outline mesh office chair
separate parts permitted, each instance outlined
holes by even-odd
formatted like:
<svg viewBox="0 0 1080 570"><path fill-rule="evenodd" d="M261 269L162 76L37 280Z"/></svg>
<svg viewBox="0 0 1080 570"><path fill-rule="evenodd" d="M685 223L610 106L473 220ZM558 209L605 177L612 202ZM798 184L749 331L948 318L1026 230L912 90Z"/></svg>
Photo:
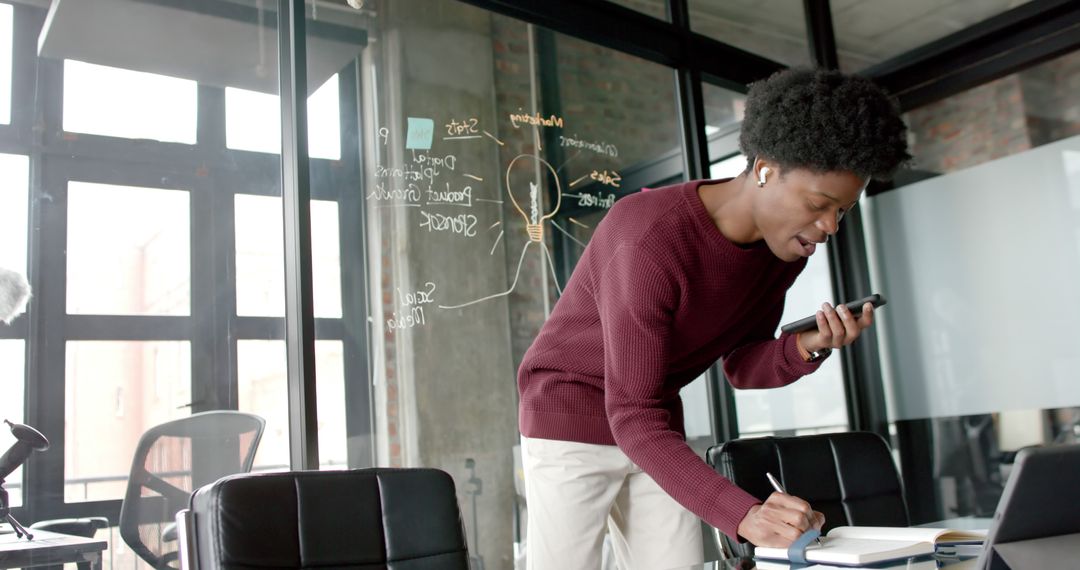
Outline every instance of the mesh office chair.
<svg viewBox="0 0 1080 570"><path fill-rule="evenodd" d="M788 492L806 500L826 517L823 533L837 526L853 525L874 526L909 526L909 516L898 474L887 443L879 435L869 432L849 432L808 436L756 438L730 441L710 448L707 452L707 462L717 471L760 500L765 501L773 490L766 477L767 471L777 477ZM737 557L753 556L753 546L748 543L738 543L721 533L719 539L726 555Z"/></svg>
<svg viewBox="0 0 1080 570"><path fill-rule="evenodd" d="M193 493L190 508L177 516L183 570L206 570L270 568L377 568L387 570L469 570L469 555L453 478L437 469L411 469L373 468L344 471L302 471L237 475L224 478Z"/></svg>
<svg viewBox="0 0 1080 570"><path fill-rule="evenodd" d="M193 491L226 475L250 471L265 424L263 419L254 415L231 411L210 411L196 414L156 426L144 433L138 443L121 509L118 527L121 537L142 559L157 569L178 568L178 561L175 522L176 513L186 507Z"/></svg>

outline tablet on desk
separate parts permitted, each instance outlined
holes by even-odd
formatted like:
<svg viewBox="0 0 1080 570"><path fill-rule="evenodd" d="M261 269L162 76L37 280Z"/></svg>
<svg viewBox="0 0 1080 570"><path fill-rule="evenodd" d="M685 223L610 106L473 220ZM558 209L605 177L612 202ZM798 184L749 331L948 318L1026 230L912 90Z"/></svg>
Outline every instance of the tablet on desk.
<svg viewBox="0 0 1080 570"><path fill-rule="evenodd" d="M975 568L989 570L1003 570L1011 568L999 551L999 546L1052 537L1080 536L1080 486L1076 483L1080 476L1080 444L1037 448L1027 448L1020 451L996 509L983 551ZM1062 548L1051 546L1031 546L1035 548Z"/></svg>

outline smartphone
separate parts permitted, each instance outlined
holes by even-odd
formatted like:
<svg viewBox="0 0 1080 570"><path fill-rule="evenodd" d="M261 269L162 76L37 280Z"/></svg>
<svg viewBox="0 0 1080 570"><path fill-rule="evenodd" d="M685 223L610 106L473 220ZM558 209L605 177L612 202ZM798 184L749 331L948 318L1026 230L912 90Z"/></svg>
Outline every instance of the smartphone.
<svg viewBox="0 0 1080 570"><path fill-rule="evenodd" d="M845 305L851 312L853 316L857 318L861 315L863 305L868 302L875 308L886 304L886 300L881 294L874 294L867 297L845 303ZM795 333L817 328L816 319L816 314L805 318L786 324L781 327L782 332L789 333Z"/></svg>

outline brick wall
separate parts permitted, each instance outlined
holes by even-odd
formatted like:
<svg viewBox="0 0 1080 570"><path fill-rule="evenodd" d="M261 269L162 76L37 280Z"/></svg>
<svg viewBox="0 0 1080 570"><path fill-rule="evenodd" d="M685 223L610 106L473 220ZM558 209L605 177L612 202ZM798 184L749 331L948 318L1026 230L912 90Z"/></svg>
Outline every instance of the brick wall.
<svg viewBox="0 0 1080 570"><path fill-rule="evenodd" d="M1075 52L1019 73L1027 117L1027 126L1033 146L1037 146L1079 134L1080 134L1080 52Z"/></svg>
<svg viewBox="0 0 1080 570"><path fill-rule="evenodd" d="M1012 75L975 88L960 94L925 106L907 113L905 118L909 128L910 151L914 158L913 167L919 170L942 173L953 171L1024 151L1032 147L1024 112L1023 95L1019 78Z"/></svg>
<svg viewBox="0 0 1080 570"><path fill-rule="evenodd" d="M925 171L945 173L1014 154L1080 133L1080 58L1080 51L1053 60L906 113L911 151L915 159L914 167Z"/></svg>
<svg viewBox="0 0 1080 570"><path fill-rule="evenodd" d="M557 108L565 125L555 134L613 146L618 156L572 147L541 150L540 156L556 156L564 193L574 193L580 186L568 188L569 184L594 171L619 172L681 147L674 88L675 78L670 69L573 38L555 33L555 57L557 64L553 79L559 86L560 100L556 102L539 101L537 111L546 118ZM495 97L500 139L506 144L499 149L500 164L506 165L518 154L536 152L535 136L531 127L513 128L506 119L511 113L532 112L531 92L540 93L539 78L531 75L528 27L520 22L500 16L492 16L492 44L495 61ZM545 293L548 307L554 306L556 298L554 283L538 248L531 248L523 263L517 286L509 297L511 343L515 370L545 320ZM512 282L526 237L524 220L508 201L504 206L505 251L508 282ZM590 228L563 228L586 241L593 228L590 221ZM549 225L546 230L548 247L552 247L552 234L558 230ZM732 104L721 97L716 105L721 109L730 109Z"/></svg>

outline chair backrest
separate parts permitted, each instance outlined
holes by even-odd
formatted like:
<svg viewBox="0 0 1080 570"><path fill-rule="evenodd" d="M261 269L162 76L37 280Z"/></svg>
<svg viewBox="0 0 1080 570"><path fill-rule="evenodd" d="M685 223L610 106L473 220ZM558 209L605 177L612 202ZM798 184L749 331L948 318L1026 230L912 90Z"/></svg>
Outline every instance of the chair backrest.
<svg viewBox="0 0 1080 570"><path fill-rule="evenodd" d="M119 533L133 551L153 567L161 569L178 567L176 542L172 532L177 512L186 507L193 491L226 475L250 471L265 424L263 419L255 415L232 411L211 411L196 414L153 427L141 436L134 455L119 520Z"/></svg>
<svg viewBox="0 0 1080 570"><path fill-rule="evenodd" d="M909 517L898 474L887 443L878 435L870 432L848 432L808 436L755 438L730 441L710 448L707 452L707 461L717 471L751 494L764 502L773 491L765 475L770 472L780 480L787 492L806 500L826 517L825 532L837 526L853 525L876 526L909 526ZM753 556L753 546L748 543L740 544L721 534L720 539L725 551L735 556Z"/></svg>
<svg viewBox="0 0 1080 570"><path fill-rule="evenodd" d="M180 514L181 543L185 545L184 567L202 570L266 568L313 568L317 567L452 570L469 570L468 550L454 483L447 473L434 469L403 469L377 468L345 471L304 471L230 476L202 488L192 495L190 510Z"/></svg>

